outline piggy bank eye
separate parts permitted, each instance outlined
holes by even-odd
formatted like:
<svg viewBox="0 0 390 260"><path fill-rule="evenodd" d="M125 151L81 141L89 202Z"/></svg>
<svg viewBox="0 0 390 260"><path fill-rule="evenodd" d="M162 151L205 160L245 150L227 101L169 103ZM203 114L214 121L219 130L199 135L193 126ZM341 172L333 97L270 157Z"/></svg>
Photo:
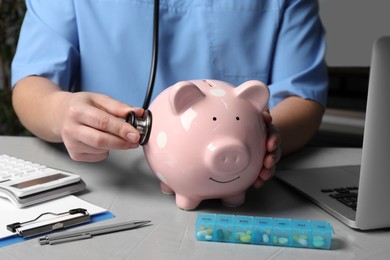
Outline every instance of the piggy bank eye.
<svg viewBox="0 0 390 260"><path fill-rule="evenodd" d="M214 122L215 121L218 119L215 117L212 118Z"/></svg>
<svg viewBox="0 0 390 260"><path fill-rule="evenodd" d="M238 122L240 119L240 117L237 116L236 119Z"/></svg>

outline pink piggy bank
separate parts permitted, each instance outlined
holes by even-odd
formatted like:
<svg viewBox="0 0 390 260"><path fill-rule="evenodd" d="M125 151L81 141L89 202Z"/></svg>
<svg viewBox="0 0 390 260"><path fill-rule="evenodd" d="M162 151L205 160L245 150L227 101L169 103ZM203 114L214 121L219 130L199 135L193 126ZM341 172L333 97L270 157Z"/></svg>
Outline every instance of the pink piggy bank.
<svg viewBox="0 0 390 260"><path fill-rule="evenodd" d="M189 210L196 208L203 199L221 199L226 206L238 206L244 203L246 190L255 182L262 167L265 153L266 131L262 116L262 112L269 100L269 90L263 83L255 80L248 81L237 87L225 82L214 80L195 80L179 82L163 91L153 102L149 108L153 116L153 122L148 143L143 146L147 162L155 174L160 179L162 192L166 194L176 194L176 203L179 208Z"/></svg>

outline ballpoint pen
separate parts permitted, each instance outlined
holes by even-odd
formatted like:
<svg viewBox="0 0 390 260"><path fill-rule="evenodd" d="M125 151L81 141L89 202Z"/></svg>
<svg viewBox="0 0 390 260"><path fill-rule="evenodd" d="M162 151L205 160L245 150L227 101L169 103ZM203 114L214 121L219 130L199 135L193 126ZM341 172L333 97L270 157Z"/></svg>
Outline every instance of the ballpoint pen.
<svg viewBox="0 0 390 260"><path fill-rule="evenodd" d="M39 238L39 243L42 245L48 245L46 244L52 245L67 242L90 238L94 236L105 234L137 228L148 224L152 221L146 220L141 221L134 220L128 221L120 223L102 226L100 227L91 228L73 232L69 232L64 234L57 234L49 235Z"/></svg>

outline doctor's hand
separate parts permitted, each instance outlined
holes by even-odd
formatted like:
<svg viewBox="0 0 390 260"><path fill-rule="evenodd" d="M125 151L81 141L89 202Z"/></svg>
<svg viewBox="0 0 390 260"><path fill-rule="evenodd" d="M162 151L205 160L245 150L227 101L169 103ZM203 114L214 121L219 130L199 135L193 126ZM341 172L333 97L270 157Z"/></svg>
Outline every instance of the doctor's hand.
<svg viewBox="0 0 390 260"><path fill-rule="evenodd" d="M37 76L28 76L17 82L13 89L12 98L13 107L23 125L36 136L44 140L51 142L63 142L65 145L72 159L79 161L85 161L89 162L102 160L107 157L111 149L126 149L138 147L140 136L138 131L124 120L132 110L134 111L137 117L141 117L143 113L143 109L139 108L135 108L104 95L87 92L80 92L72 93L67 91L63 91L57 84L43 77Z"/></svg>
<svg viewBox="0 0 390 260"><path fill-rule="evenodd" d="M263 167L260 172L258 178L253 185L256 188L260 188L263 184L274 176L275 172L276 165L280 159L282 151L281 150L281 138L279 130L272 122L272 118L269 111L263 111L263 118L266 125L267 131L266 149L266 153L263 162Z"/></svg>
<svg viewBox="0 0 390 260"><path fill-rule="evenodd" d="M130 111L134 111L137 117L143 116L143 109L139 108L135 108L104 95L86 92L81 92L77 93L68 93L67 99L64 103L60 120L61 124L60 131L60 135L67 149L70 156L73 160L80 161L91 162L103 160L108 157L110 149L129 149L138 147L140 136L138 131L132 126L124 120Z"/></svg>

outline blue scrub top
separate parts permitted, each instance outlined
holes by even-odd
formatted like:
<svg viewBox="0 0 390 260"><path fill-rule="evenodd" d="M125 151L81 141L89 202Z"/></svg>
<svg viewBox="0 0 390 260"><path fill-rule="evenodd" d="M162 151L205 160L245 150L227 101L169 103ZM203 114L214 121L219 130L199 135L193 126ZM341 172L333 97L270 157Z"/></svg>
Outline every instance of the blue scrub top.
<svg viewBox="0 0 390 260"><path fill-rule="evenodd" d="M317 101L324 106L326 101L327 83L326 65L324 61L325 49L324 31L318 15L318 3L312 0L160 0L159 39L159 53L155 87L153 98L164 89L181 80L200 79L218 79L237 85L252 79L260 80L269 85L271 96L269 106L272 107L286 97L293 95ZM27 10L22 27L17 50L12 66L12 85L22 78L31 75L38 75L48 78L67 91L88 91L106 94L116 99L134 106L142 106L149 78L152 50L153 8L153 0L64 0L58 1L36 0L27 0Z"/></svg>

